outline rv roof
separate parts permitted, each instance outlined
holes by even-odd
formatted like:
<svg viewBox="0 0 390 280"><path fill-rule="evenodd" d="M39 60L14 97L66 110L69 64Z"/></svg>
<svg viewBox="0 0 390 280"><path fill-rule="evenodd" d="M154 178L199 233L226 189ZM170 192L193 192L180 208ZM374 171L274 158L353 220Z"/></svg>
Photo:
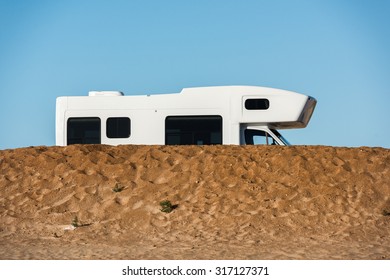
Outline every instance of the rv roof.
<svg viewBox="0 0 390 280"><path fill-rule="evenodd" d="M89 91L89 96L124 96L123 92L117 91Z"/></svg>
<svg viewBox="0 0 390 280"><path fill-rule="evenodd" d="M246 94L260 94L259 89L262 94L275 94L276 92L280 93L284 92L287 93L287 91L272 88L253 86L209 86L207 87L197 87L183 88L180 93L183 94L202 94L235 93L242 93L244 90ZM120 91L89 91L88 96L124 96L124 93ZM294 92L288 91L289 95ZM146 95L150 94L143 94ZM152 94L155 95L157 94Z"/></svg>

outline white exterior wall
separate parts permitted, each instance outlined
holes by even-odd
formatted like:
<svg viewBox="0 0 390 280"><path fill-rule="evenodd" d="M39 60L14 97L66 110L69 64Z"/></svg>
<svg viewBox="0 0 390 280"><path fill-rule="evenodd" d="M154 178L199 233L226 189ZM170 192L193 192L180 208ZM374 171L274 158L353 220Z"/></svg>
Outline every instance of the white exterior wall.
<svg viewBox="0 0 390 280"><path fill-rule="evenodd" d="M306 127L307 123L301 124L299 119L309 96L277 89L247 86L225 86L220 87L189 88L183 89L181 93L171 94L133 96L93 96L71 97L57 97L56 113L56 145L66 145L67 125L67 119L71 117L99 117L101 121L101 143L114 145L121 144L165 144L165 117L170 116L197 115L220 115L223 119L223 144L240 144L240 124L254 124L258 126L269 126L277 128L277 123L291 123L290 128ZM131 134L129 138L114 139L106 137L106 121L107 117L129 117L131 121ZM247 98L267 98L271 102L268 110L248 110L244 109L244 103Z"/></svg>

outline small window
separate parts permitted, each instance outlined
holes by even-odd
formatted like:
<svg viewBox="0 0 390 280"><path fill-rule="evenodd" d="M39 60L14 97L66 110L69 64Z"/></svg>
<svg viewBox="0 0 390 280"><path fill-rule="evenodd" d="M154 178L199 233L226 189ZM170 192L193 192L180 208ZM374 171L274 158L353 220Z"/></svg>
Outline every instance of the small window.
<svg viewBox="0 0 390 280"><path fill-rule="evenodd" d="M222 116L168 116L165 121L165 143L168 145L199 145L222 144Z"/></svg>
<svg viewBox="0 0 390 280"><path fill-rule="evenodd" d="M113 118L108 118L106 124L106 134L108 138L129 138L130 136L130 119L126 117L111 117Z"/></svg>
<svg viewBox="0 0 390 280"><path fill-rule="evenodd" d="M267 99L247 99L245 102L245 108L248 110L267 110L269 107L269 100Z"/></svg>
<svg viewBox="0 0 390 280"><path fill-rule="evenodd" d="M67 145L76 144L101 144L101 122L100 118L96 117L79 117L77 118L69 118L67 122Z"/></svg>

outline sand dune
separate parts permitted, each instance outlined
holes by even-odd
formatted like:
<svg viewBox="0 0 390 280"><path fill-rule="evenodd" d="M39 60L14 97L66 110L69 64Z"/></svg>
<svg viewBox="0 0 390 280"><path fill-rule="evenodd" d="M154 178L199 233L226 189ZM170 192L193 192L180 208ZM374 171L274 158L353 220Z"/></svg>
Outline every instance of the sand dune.
<svg viewBox="0 0 390 280"><path fill-rule="evenodd" d="M390 150L381 148L342 148L319 146L295 146L291 147L263 146L134 146L74 145L65 147L35 147L0 151L0 259L390 259ZM168 199L174 206L171 213L162 212L160 203Z"/></svg>

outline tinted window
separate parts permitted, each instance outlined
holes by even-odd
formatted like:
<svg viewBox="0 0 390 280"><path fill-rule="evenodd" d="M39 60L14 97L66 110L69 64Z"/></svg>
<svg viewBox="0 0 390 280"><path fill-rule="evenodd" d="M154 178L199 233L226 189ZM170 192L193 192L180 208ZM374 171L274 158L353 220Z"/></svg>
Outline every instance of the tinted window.
<svg viewBox="0 0 390 280"><path fill-rule="evenodd" d="M222 116L172 116L166 118L165 125L165 143L168 145L199 145L218 144L222 144Z"/></svg>
<svg viewBox="0 0 390 280"><path fill-rule="evenodd" d="M245 108L248 110L267 110L269 107L269 100L267 99L247 99L245 102Z"/></svg>
<svg viewBox="0 0 390 280"><path fill-rule="evenodd" d="M67 145L74 144L101 144L100 130L101 132L101 123L100 118L96 117L85 117L81 118L69 118L67 122Z"/></svg>
<svg viewBox="0 0 390 280"><path fill-rule="evenodd" d="M114 118L108 118L106 124L106 134L108 138L126 138L130 137L130 119L126 117L116 117Z"/></svg>

